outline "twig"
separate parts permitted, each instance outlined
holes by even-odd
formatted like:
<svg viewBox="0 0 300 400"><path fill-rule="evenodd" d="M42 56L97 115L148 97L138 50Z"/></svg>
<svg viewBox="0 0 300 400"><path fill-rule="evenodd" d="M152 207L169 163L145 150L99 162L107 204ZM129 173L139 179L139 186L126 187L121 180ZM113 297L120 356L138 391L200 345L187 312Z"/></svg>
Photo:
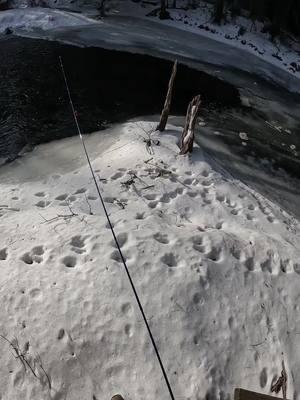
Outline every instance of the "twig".
<svg viewBox="0 0 300 400"><path fill-rule="evenodd" d="M91 205L89 201L88 200L87 196L85 193L85 198L89 208L89 213L90 215L94 215L92 211Z"/></svg>
<svg viewBox="0 0 300 400"><path fill-rule="evenodd" d="M8 342L16 354L16 357L14 358L20 359L21 362L26 372L26 364L34 376L38 379L38 377L26 357L26 353L22 353L22 352L19 346L18 340L15 337L15 344L4 336L2 335L0 335L4 340Z"/></svg>
<svg viewBox="0 0 300 400"><path fill-rule="evenodd" d="M57 214L57 216L50 219L46 219L43 215L39 214L42 219L43 219L45 223L49 223L61 218L65 220L69 219L73 217L78 216L78 214L73 211L70 205L68 205L69 211L70 209L70 214Z"/></svg>
<svg viewBox="0 0 300 400"><path fill-rule="evenodd" d="M151 185L144 187L139 190L144 190L148 189L153 188L156 186L154 185Z"/></svg>

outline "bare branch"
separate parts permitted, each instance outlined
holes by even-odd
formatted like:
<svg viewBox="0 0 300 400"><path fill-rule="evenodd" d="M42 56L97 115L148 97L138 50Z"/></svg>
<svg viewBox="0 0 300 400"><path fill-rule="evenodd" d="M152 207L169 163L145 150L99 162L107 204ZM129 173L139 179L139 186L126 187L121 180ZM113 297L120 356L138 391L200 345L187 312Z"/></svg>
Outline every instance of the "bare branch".
<svg viewBox="0 0 300 400"><path fill-rule="evenodd" d="M166 126L170 111L174 82L176 76L177 70L177 60L176 60L173 66L172 73L169 81L167 94L166 97L163 110L162 111L159 124L158 124L157 128L160 132L164 131Z"/></svg>

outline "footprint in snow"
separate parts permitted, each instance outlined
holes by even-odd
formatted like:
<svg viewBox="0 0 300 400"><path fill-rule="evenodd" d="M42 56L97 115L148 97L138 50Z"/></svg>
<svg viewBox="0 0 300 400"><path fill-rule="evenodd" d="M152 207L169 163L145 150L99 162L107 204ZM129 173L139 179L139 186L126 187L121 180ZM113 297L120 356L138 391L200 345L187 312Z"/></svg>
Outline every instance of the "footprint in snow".
<svg viewBox="0 0 300 400"><path fill-rule="evenodd" d="M76 266L77 262L77 258L74 256L69 255L64 257L63 257L61 261L62 261L63 265L68 268L74 268Z"/></svg>
<svg viewBox="0 0 300 400"><path fill-rule="evenodd" d="M8 249L6 248L4 248L0 250L0 259L1 261L5 261L7 259L8 253Z"/></svg>
<svg viewBox="0 0 300 400"><path fill-rule="evenodd" d="M72 237L70 243L73 251L79 254L86 252L85 248L85 242L86 238L85 238L80 235L75 235L77 236Z"/></svg>
<svg viewBox="0 0 300 400"><path fill-rule="evenodd" d="M22 255L21 260L26 264L30 265L36 263L41 264L39 263L43 262L43 256L45 251L43 246L41 245L39 246L37 246L31 249L31 251L27 252Z"/></svg>
<svg viewBox="0 0 300 400"><path fill-rule="evenodd" d="M161 262L171 268L177 267L178 263L177 258L174 254L175 253L167 253L160 258Z"/></svg>
<svg viewBox="0 0 300 400"><path fill-rule="evenodd" d="M40 208L44 208L48 207L51 203L48 201L42 200L38 202L35 204L35 206Z"/></svg>
<svg viewBox="0 0 300 400"><path fill-rule="evenodd" d="M38 192L34 194L36 197L45 197L46 196L45 192Z"/></svg>
<svg viewBox="0 0 300 400"><path fill-rule="evenodd" d="M168 244L169 242L169 240L167 234L163 234L159 232L157 233L153 235L155 236L153 236L156 241L162 244Z"/></svg>
<svg viewBox="0 0 300 400"><path fill-rule="evenodd" d="M79 189L74 193L75 195L78 194L82 194L86 192L88 190L85 188L81 188Z"/></svg>
<svg viewBox="0 0 300 400"><path fill-rule="evenodd" d="M58 195L55 199L55 200L62 201L66 200L68 196L69 195L65 193L65 194Z"/></svg>

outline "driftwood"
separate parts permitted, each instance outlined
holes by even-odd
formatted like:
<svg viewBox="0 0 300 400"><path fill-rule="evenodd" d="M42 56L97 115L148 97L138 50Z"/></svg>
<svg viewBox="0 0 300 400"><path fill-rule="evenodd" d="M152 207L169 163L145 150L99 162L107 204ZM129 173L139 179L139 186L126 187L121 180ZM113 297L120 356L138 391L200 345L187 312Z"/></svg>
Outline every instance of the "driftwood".
<svg viewBox="0 0 300 400"><path fill-rule="evenodd" d="M271 392L279 393L282 388L283 398L285 400L286 400L287 388L287 375L285 367L284 361L282 361L282 368L281 375L276 382L272 385L271 390Z"/></svg>
<svg viewBox="0 0 300 400"><path fill-rule="evenodd" d="M189 103L186 116L185 126L182 135L181 141L180 154L186 154L193 151L194 133L195 126L201 102L201 98L199 94L198 96L194 97L190 103Z"/></svg>
<svg viewBox="0 0 300 400"><path fill-rule="evenodd" d="M168 89L164 105L164 107L161 114L160 121L156 129L160 131L160 132L164 131L167 123L168 118L170 111L172 96L174 81L176 76L177 68L177 59L174 64L171 76L169 82Z"/></svg>
<svg viewBox="0 0 300 400"><path fill-rule="evenodd" d="M234 394L234 400L281 400L281 398L264 394L246 390L240 388L236 388Z"/></svg>

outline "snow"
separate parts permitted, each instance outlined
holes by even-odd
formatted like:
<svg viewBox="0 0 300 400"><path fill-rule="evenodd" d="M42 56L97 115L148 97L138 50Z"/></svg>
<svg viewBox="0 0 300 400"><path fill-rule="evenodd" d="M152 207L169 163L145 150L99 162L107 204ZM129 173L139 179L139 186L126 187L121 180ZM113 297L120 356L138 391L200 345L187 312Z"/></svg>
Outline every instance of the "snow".
<svg viewBox="0 0 300 400"><path fill-rule="evenodd" d="M83 15L64 11L42 8L21 8L23 9L18 9L3 11L0 14L0 33L5 31L7 28L14 29L30 30L38 28L45 30L61 27L80 26L94 23L95 21Z"/></svg>
<svg viewBox="0 0 300 400"><path fill-rule="evenodd" d="M269 393L271 384L281 371L281 359L285 360L288 376L288 398L299 399L299 358L300 300L299 287L300 271L299 222L259 193L218 170L205 152L196 145L192 156L180 156L178 146L182 128L170 125L164 134L155 133L152 123L139 121L117 125L103 132L86 137L86 143L116 233L135 283L177 399L231 398L235 386ZM128 282L77 138L70 138L37 147L33 152L0 169L1 206L0 257L1 335L12 341L17 339L37 377L28 368L26 373L20 359L14 358L7 342L3 339L0 369L0 398L5 399L110 399L113 394L120 393L127 399L167 399L168 394L144 325ZM151 136L154 154L150 154L145 142Z"/></svg>
<svg viewBox="0 0 300 400"><path fill-rule="evenodd" d="M165 20L160 22L180 29L189 31L247 51L252 55L261 58L278 67L283 69L296 76L300 77L300 43L293 45L292 43L284 44L277 40L273 43L270 39L270 35L266 33L262 33L263 23L258 21L252 21L244 17L238 17L233 20L229 19L220 26L212 23L212 5L202 1L199 8L192 10L182 10L184 9L169 10L172 20ZM297 71L290 63L295 63L299 66ZM240 28L244 29L245 34L239 35ZM180 1L177 4L184 6L184 2Z"/></svg>

